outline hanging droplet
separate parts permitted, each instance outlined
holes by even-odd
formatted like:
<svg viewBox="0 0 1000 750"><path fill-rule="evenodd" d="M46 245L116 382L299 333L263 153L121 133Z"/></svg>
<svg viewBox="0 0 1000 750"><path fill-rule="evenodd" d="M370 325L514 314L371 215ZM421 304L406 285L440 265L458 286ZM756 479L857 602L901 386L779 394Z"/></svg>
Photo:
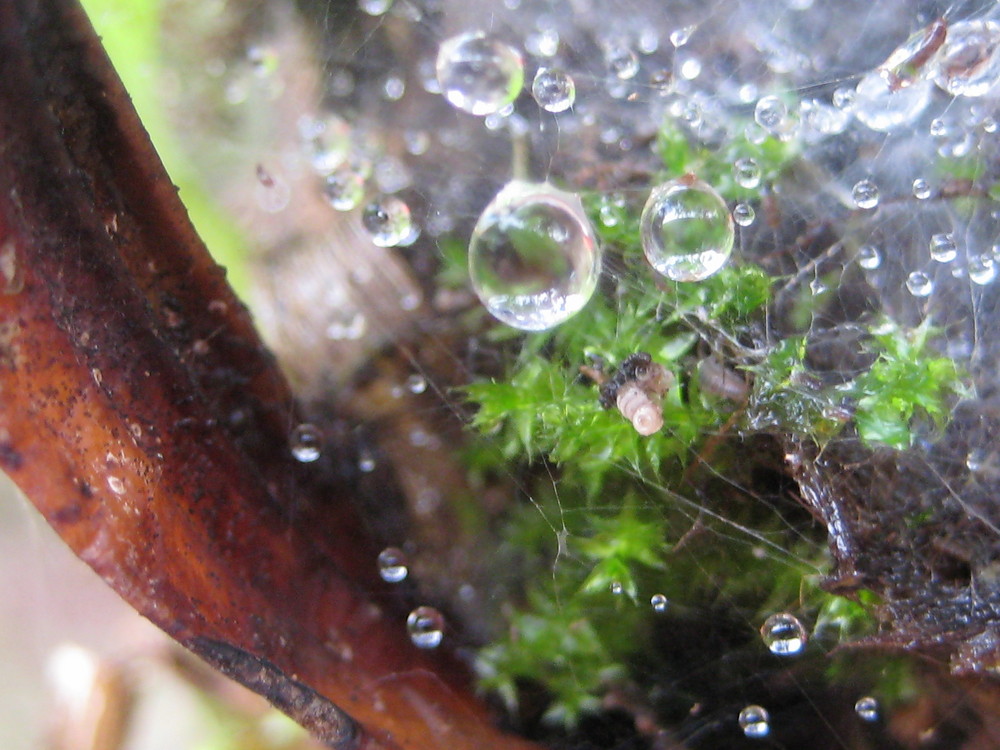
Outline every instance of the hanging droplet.
<svg viewBox="0 0 1000 750"><path fill-rule="evenodd" d="M291 433L289 442L292 455L298 462L307 463L316 461L321 456L322 442L322 434L316 426L308 423L303 423L296 426Z"/></svg>
<svg viewBox="0 0 1000 750"><path fill-rule="evenodd" d="M364 209L362 215L362 224L369 233L374 244L380 247L393 247L399 245L410 236L413 229L409 207L405 202L394 196L380 196L367 205Z"/></svg>
<svg viewBox="0 0 1000 750"><path fill-rule="evenodd" d="M958 251L956 243L951 233L938 233L931 237L929 246L930 256L934 261L941 263L948 263L954 260L957 256Z"/></svg>
<svg viewBox="0 0 1000 750"><path fill-rule="evenodd" d="M734 177L738 185L744 188L751 189L758 187L761 180L761 170L757 162L751 158L740 158L734 162L733 167Z"/></svg>
<svg viewBox="0 0 1000 750"><path fill-rule="evenodd" d="M628 80L634 78L639 69L639 62L637 54L628 45L618 44L612 44L605 47L605 63L609 71L617 78L621 80Z"/></svg>
<svg viewBox="0 0 1000 750"><path fill-rule="evenodd" d="M472 233L469 251L470 274L473 288L489 312L503 323L524 330L545 330L561 323L580 310L592 297L601 268L601 251L578 196L558 189L546 183L535 183L513 180L500 191L483 211Z"/></svg>
<svg viewBox="0 0 1000 750"><path fill-rule="evenodd" d="M863 721L870 722L875 722L879 720L880 716L880 706L878 701L875 697L869 696L864 696L857 701L855 705L855 710L857 714Z"/></svg>
<svg viewBox="0 0 1000 750"><path fill-rule="evenodd" d="M877 72L873 71L862 78L856 89L852 111L857 119L868 128L880 132L886 132L913 122L924 110L930 101L933 84L926 80L920 80L905 88L894 90Z"/></svg>
<svg viewBox="0 0 1000 750"><path fill-rule="evenodd" d="M954 96L979 97L991 91L1000 80L1000 24L990 20L969 20L953 24L948 28L945 42L934 62L934 82L942 89Z"/></svg>
<svg viewBox="0 0 1000 750"><path fill-rule="evenodd" d="M758 739L766 737L770 733L769 715L766 709L758 705L748 705L739 712L738 723L747 738Z"/></svg>
<svg viewBox="0 0 1000 750"><path fill-rule="evenodd" d="M473 32L452 37L441 44L436 61L436 76L442 92L447 100L457 108L477 116L482 116L494 113L513 103L524 85L523 61L520 52L503 42L479 32Z"/></svg>
<svg viewBox="0 0 1000 750"><path fill-rule="evenodd" d="M568 110L575 102L575 84L573 78L568 74L560 69L548 68L538 68L532 84L532 94L538 104L547 111L556 113Z"/></svg>
<svg viewBox="0 0 1000 750"><path fill-rule="evenodd" d="M697 28L695 25L689 25L675 30L670 33L669 38L672 45L676 48L681 47L688 43L692 34Z"/></svg>
<svg viewBox="0 0 1000 750"><path fill-rule="evenodd" d="M865 179L856 183L852 189L852 197L857 207L863 209L873 209L878 205L879 199L879 191L877 185L871 180Z"/></svg>
<svg viewBox="0 0 1000 750"><path fill-rule="evenodd" d="M795 616L788 613L776 613L767 618L761 628L760 632L765 644L773 654L781 656L795 656L801 653L805 647L808 636L805 628Z"/></svg>
<svg viewBox="0 0 1000 750"><path fill-rule="evenodd" d="M343 168L334 171L326 177L323 188L324 196L333 208L339 211L350 211L358 206L364 195L364 180L362 176L351 169Z"/></svg>
<svg viewBox="0 0 1000 750"><path fill-rule="evenodd" d="M758 100L754 112L754 119L761 128L773 135L779 135L787 131L788 111L787 105L777 96L769 95Z"/></svg>
<svg viewBox="0 0 1000 750"><path fill-rule="evenodd" d="M737 203L733 210L733 218L736 224L742 227L746 227L752 224L755 219L755 211L751 205L744 203Z"/></svg>
<svg viewBox="0 0 1000 750"><path fill-rule="evenodd" d="M669 181L654 188L645 205L640 220L641 239L646 258L656 271L674 281L700 281L718 272L730 257L733 248L735 233L733 219L724 201L712 187L690 175Z"/></svg>
<svg viewBox="0 0 1000 750"><path fill-rule="evenodd" d="M653 609L657 614L661 614L667 611L669 604L667 597L663 594L658 593L653 595L650 600L650 603Z"/></svg>
<svg viewBox="0 0 1000 750"><path fill-rule="evenodd" d="M389 583L398 583L406 579L408 572L407 560L405 554L401 549L394 547L387 547L379 553L377 561L380 578Z"/></svg>
<svg viewBox="0 0 1000 750"><path fill-rule="evenodd" d="M429 649L435 648L442 642L445 622L442 614L433 607L421 606L413 610L407 618L406 626L412 642L420 648Z"/></svg>
<svg viewBox="0 0 1000 750"><path fill-rule="evenodd" d="M914 271L909 274L905 283L907 288L912 295L918 297L926 297L930 295L933 290L933 283L930 277L922 271Z"/></svg>
<svg viewBox="0 0 1000 750"><path fill-rule="evenodd" d="M875 246L869 245L864 245L859 248L857 252L857 259L860 267L867 270L873 270L878 268L881 264L881 253Z"/></svg>
<svg viewBox="0 0 1000 750"><path fill-rule="evenodd" d="M981 285L987 285L994 281L997 275L997 265L991 254L974 256L970 258L968 264L968 269L969 279L974 283Z"/></svg>
<svg viewBox="0 0 1000 750"><path fill-rule="evenodd" d="M931 194L931 188L928 182L921 178L916 178L912 184L912 192L915 198L922 200L929 198Z"/></svg>

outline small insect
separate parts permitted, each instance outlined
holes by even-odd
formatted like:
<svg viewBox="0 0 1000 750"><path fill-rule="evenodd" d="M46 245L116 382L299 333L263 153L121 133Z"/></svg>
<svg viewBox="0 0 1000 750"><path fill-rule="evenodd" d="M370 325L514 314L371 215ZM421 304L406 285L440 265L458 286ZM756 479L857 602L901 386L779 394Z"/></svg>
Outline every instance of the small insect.
<svg viewBox="0 0 1000 750"><path fill-rule="evenodd" d="M907 43L895 50L884 63L878 67L878 72L888 85L890 92L895 92L914 84L923 74L923 69L934 56L946 41L948 25L946 20L942 17L935 20L921 32L913 35Z"/></svg>
<svg viewBox="0 0 1000 750"><path fill-rule="evenodd" d="M630 421L638 433L645 436L651 435L663 428L662 398L674 383L674 374L652 359L647 352L638 352L627 357L613 377L603 383L600 388L600 403L604 409L615 407Z"/></svg>

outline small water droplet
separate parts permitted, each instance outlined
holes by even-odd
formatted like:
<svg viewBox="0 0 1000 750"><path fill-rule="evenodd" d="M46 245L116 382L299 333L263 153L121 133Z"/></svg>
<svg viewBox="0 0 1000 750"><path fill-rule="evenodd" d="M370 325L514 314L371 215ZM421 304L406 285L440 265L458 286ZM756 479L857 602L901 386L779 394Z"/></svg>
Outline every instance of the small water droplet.
<svg viewBox="0 0 1000 750"><path fill-rule="evenodd" d="M358 0L358 8L370 16L381 16L390 10L395 0Z"/></svg>
<svg viewBox="0 0 1000 750"><path fill-rule="evenodd" d="M912 192L915 198L922 200L929 198L931 194L931 188L928 182L921 178L916 178L912 184Z"/></svg>
<svg viewBox="0 0 1000 750"><path fill-rule="evenodd" d="M752 224L755 219L755 211L751 205L744 203L737 203L733 210L733 217L736 224L742 227L746 227Z"/></svg>
<svg viewBox="0 0 1000 750"><path fill-rule="evenodd" d="M445 623L443 615L433 607L421 606L413 610L407 618L406 626L412 642L420 648L429 649L435 648L442 642Z"/></svg>
<svg viewBox="0 0 1000 750"><path fill-rule="evenodd" d="M553 28L546 28L534 34L530 34L525 41L525 47L530 54L542 57L554 57L558 51L560 40L560 36L557 29Z"/></svg>
<svg viewBox="0 0 1000 750"><path fill-rule="evenodd" d="M425 392L427 387L427 382L424 376L419 374L415 374L408 377L406 382L406 386L409 391L414 394L420 394Z"/></svg>
<svg viewBox="0 0 1000 750"><path fill-rule="evenodd" d="M751 158L740 158L734 162L733 167L734 178L739 186L748 189L753 189L759 186L761 179L761 170L757 162Z"/></svg>
<svg viewBox="0 0 1000 750"><path fill-rule="evenodd" d="M606 47L604 55L605 63L609 71L620 80L628 80L634 78L639 69L639 62L637 54L629 46L622 44L611 44Z"/></svg>
<svg viewBox="0 0 1000 750"><path fill-rule="evenodd" d="M612 594L613 595L617 596L622 594L624 590L622 582L616 581L612 581L609 586L609 589Z"/></svg>
<svg viewBox="0 0 1000 750"><path fill-rule="evenodd" d="M370 451L364 449L359 452L358 461L358 469L363 473L371 473L376 468L377 464L375 457Z"/></svg>
<svg viewBox="0 0 1000 750"><path fill-rule="evenodd" d="M856 183L852 189L852 197L857 207L863 209L873 209L878 205L879 199L879 191L877 185L871 180L865 179Z"/></svg>
<svg viewBox="0 0 1000 750"><path fill-rule="evenodd" d="M865 126L878 132L887 132L912 122L924 111L930 101L933 85L930 81L920 80L905 88L893 90L877 71L873 71L862 78L856 89L853 110L855 117Z"/></svg>
<svg viewBox="0 0 1000 750"><path fill-rule="evenodd" d="M975 449L968 452L966 460L966 467L972 472L978 472L982 469L985 457L984 451L977 449Z"/></svg>
<svg viewBox="0 0 1000 750"><path fill-rule="evenodd" d="M748 705L739 712L738 723L747 738L758 739L766 737L770 733L769 714L766 709L758 705Z"/></svg>
<svg viewBox="0 0 1000 750"><path fill-rule="evenodd" d="M323 188L324 196L333 208L339 211L350 211L357 207L363 198L364 192L364 180L361 175L347 168L343 168L334 171L326 177Z"/></svg>
<svg viewBox="0 0 1000 750"><path fill-rule="evenodd" d="M599 208L599 218L603 226L608 227L618 226L625 217L626 199L621 193L611 192L601 196Z"/></svg>
<svg viewBox="0 0 1000 750"><path fill-rule="evenodd" d="M380 578L389 583L398 583L406 579L408 575L408 566L405 553L400 549L396 547L387 547L379 553L377 561Z"/></svg>
<svg viewBox="0 0 1000 750"><path fill-rule="evenodd" d="M702 68L702 62L696 57L682 57L677 68L679 74L682 79L690 81L695 79L701 74Z"/></svg>
<svg viewBox="0 0 1000 750"><path fill-rule="evenodd" d="M701 281L719 271L731 255L735 237L733 218L721 196L709 185L691 176L686 176L660 185L653 189L644 207L640 220L641 239L646 258L657 272L674 281Z"/></svg>
<svg viewBox="0 0 1000 750"><path fill-rule="evenodd" d="M399 101L405 93L405 80L397 74L393 74L386 77L382 89L383 98L387 101Z"/></svg>
<svg viewBox="0 0 1000 750"><path fill-rule="evenodd" d="M345 121L336 115L328 113L317 117L303 116L298 123L299 134L303 141L312 167L320 174L327 174L338 168L347 158L350 146L350 128Z"/></svg>
<svg viewBox="0 0 1000 750"><path fill-rule="evenodd" d="M691 36L697 27L694 25L689 25L675 30L670 33L669 38L672 45L676 48L682 47L687 44Z"/></svg>
<svg viewBox="0 0 1000 750"><path fill-rule="evenodd" d="M910 273L907 278L906 283L907 288L913 296L920 297L926 297L930 295L933 290L933 283L930 277L924 272L918 270Z"/></svg>
<svg viewBox="0 0 1000 750"><path fill-rule="evenodd" d="M362 215L362 224L369 233L374 244L380 247L393 247L398 245L408 238L413 229L409 207L405 202L394 196L388 196L384 195L375 199L364 208Z"/></svg>
<svg viewBox="0 0 1000 750"><path fill-rule="evenodd" d="M514 179L504 187L485 208L472 233L469 252L470 273L473 288L490 313L504 323L525 330L544 330L559 324L580 310L592 297L601 268L601 250L578 196L555 188L547 183L530 183Z"/></svg>
<svg viewBox="0 0 1000 750"><path fill-rule="evenodd" d="M322 434L316 426L308 423L303 423L296 426L291 433L289 442L292 455L298 462L307 463L316 461L321 456L322 442Z"/></svg>
<svg viewBox="0 0 1000 750"><path fill-rule="evenodd" d="M538 104L547 111L557 113L569 109L575 101L575 83L571 76L562 70L542 67L538 69L532 84L532 94Z"/></svg>
<svg viewBox="0 0 1000 750"><path fill-rule="evenodd" d="M447 100L457 108L474 115L482 116L497 112L513 102L521 90L524 82L523 61L520 53L508 44L479 32L458 35L448 39L440 45L436 63L436 76L442 92Z"/></svg>
<svg viewBox="0 0 1000 750"><path fill-rule="evenodd" d="M954 260L957 256L958 251L956 243L951 233L938 233L931 237L929 246L930 256L934 261L941 263L948 263Z"/></svg>
<svg viewBox="0 0 1000 750"><path fill-rule="evenodd" d="M987 285L994 281L997 275L997 265L991 253L975 256L970 258L968 264L968 269L969 279L973 282L979 285Z"/></svg>
<svg viewBox="0 0 1000 750"><path fill-rule="evenodd" d="M844 87L840 87L835 90L832 95L831 100L834 106L838 109L848 112L852 110L856 102L856 91L852 89Z"/></svg>
<svg viewBox="0 0 1000 750"><path fill-rule="evenodd" d="M759 126L772 135L780 135L787 129L788 113L787 105L778 96L770 95L758 100L754 113L754 119Z"/></svg>
<svg viewBox="0 0 1000 750"><path fill-rule="evenodd" d="M949 130L947 123L942 118L934 118L930 123L928 132L932 137L939 138L947 137Z"/></svg>
<svg viewBox="0 0 1000 750"><path fill-rule="evenodd" d="M1000 24L991 20L968 20L949 25L945 42L933 62L935 83L942 89L954 96L978 97L986 94L1000 82Z"/></svg>
<svg viewBox="0 0 1000 750"><path fill-rule="evenodd" d="M761 627L760 632L765 644L773 654L783 656L795 656L801 653L805 647L808 637L804 626L795 616L789 613L777 613L768 617Z"/></svg>
<svg viewBox="0 0 1000 750"><path fill-rule="evenodd" d="M863 721L870 722L875 722L879 720L880 716L880 706L878 701L875 697L869 696L864 696L857 701L855 705L855 710L857 714Z"/></svg>
<svg viewBox="0 0 1000 750"><path fill-rule="evenodd" d="M650 603L655 613L661 614L667 611L669 604L667 597L663 594L653 594L650 600Z"/></svg>
<svg viewBox="0 0 1000 750"><path fill-rule="evenodd" d="M859 248L857 254L858 265L862 268L868 270L873 270L878 268L881 264L881 253L875 246L869 245L864 245Z"/></svg>

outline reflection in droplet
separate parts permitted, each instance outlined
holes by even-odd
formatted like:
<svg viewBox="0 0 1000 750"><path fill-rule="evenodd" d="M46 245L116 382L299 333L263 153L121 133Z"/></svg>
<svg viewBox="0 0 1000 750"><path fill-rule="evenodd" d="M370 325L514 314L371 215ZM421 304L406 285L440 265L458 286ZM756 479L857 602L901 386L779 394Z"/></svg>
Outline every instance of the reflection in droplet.
<svg viewBox="0 0 1000 750"><path fill-rule="evenodd" d="M788 117L788 107L778 96L770 95L761 98L756 104L754 112L754 119L764 130L773 135L779 135L785 131Z"/></svg>
<svg viewBox="0 0 1000 750"><path fill-rule="evenodd" d="M362 215L362 224L369 233L374 244L381 247L393 247L401 244L409 237L413 229L409 207L405 202L394 196L387 196L383 195L375 199L364 208Z"/></svg>
<svg viewBox="0 0 1000 750"><path fill-rule="evenodd" d="M739 712L738 723L744 734L749 738L758 739L766 737L770 732L769 715L766 709L758 705L748 705Z"/></svg>
<svg viewBox="0 0 1000 750"><path fill-rule="evenodd" d="M406 622L407 630L413 643L420 648L429 649L435 648L442 642L445 623L443 615L433 607L421 606L410 612Z"/></svg>
<svg viewBox="0 0 1000 750"><path fill-rule="evenodd" d="M939 233L932 236L929 245L930 257L935 261L941 263L948 263L954 260L957 256L957 246L952 233Z"/></svg>
<svg viewBox="0 0 1000 750"><path fill-rule="evenodd" d="M555 188L547 183L535 183L513 180L504 187L483 211L473 231L469 251L470 274L474 290L492 315L508 325L526 330L544 330L559 324L580 310L591 299L601 268L601 251L578 196Z"/></svg>
<svg viewBox="0 0 1000 750"><path fill-rule="evenodd" d="M320 457L322 446L322 434L316 426L309 423L301 423L294 428L290 436L289 443L292 456L298 461L304 463L314 462Z"/></svg>
<svg viewBox="0 0 1000 750"><path fill-rule="evenodd" d="M880 706L878 701L875 697L869 696L864 696L857 701L855 705L855 710L859 718L867 722L875 722L879 720L880 716Z"/></svg>
<svg viewBox="0 0 1000 750"><path fill-rule="evenodd" d="M931 193L931 189L929 183L925 180L921 178L916 178L912 184L912 190L914 197L920 200L924 200L930 197Z"/></svg>
<svg viewBox="0 0 1000 750"><path fill-rule="evenodd" d="M733 247L735 234L732 216L720 195L709 185L689 175L660 185L654 188L645 205L640 220L640 233L645 256L656 271L674 281L700 281L718 272L730 257Z"/></svg>
<svg viewBox="0 0 1000 750"><path fill-rule="evenodd" d="M852 189L852 197L857 207L863 209L871 209L877 207L879 200L879 191L877 185L872 181L867 178L856 183Z"/></svg>
<svg viewBox="0 0 1000 750"><path fill-rule="evenodd" d="M394 547L387 547L379 553L377 561L379 573L380 577L385 581L391 583L397 583L405 580L408 574L408 569L407 560L405 554L401 549Z"/></svg>
<svg viewBox="0 0 1000 750"><path fill-rule="evenodd" d="M364 178L353 170L346 168L342 168L334 171L326 177L323 187L324 196L333 208L339 211L350 211L358 206L364 196Z"/></svg>
<svg viewBox="0 0 1000 750"><path fill-rule="evenodd" d="M569 109L575 101L575 84L571 76L560 69L548 68L538 68L532 84L532 94L538 104L547 111L557 113Z"/></svg>
<svg viewBox="0 0 1000 750"><path fill-rule="evenodd" d="M655 613L661 614L667 611L669 605L668 598L663 594L658 593L653 595L650 600L650 603Z"/></svg>
<svg viewBox="0 0 1000 750"><path fill-rule="evenodd" d="M736 224L742 227L750 226L754 221L756 216L753 207L745 203L737 203L733 210L733 217Z"/></svg>
<svg viewBox="0 0 1000 750"><path fill-rule="evenodd" d="M760 184L761 178L761 169L755 160L751 158L742 158L734 162L733 169L734 177L738 185L744 188L751 189L755 188Z"/></svg>
<svg viewBox="0 0 1000 750"><path fill-rule="evenodd" d="M804 626L795 616L789 613L776 613L767 618L760 630L764 643L773 654L783 656L795 656L801 653L807 643L807 634Z"/></svg>
<svg viewBox="0 0 1000 750"><path fill-rule="evenodd" d="M524 84L523 60L520 53L508 44L479 32L458 35L447 40L440 45L436 63L437 80L446 99L457 108L474 115L482 116L497 112L513 102Z"/></svg>

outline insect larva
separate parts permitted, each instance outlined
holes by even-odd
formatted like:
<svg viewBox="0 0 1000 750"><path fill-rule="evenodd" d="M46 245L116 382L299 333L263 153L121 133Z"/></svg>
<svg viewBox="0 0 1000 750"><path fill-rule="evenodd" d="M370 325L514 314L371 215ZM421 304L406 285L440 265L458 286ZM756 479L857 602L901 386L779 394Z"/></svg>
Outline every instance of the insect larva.
<svg viewBox="0 0 1000 750"><path fill-rule="evenodd" d="M663 427L663 421L662 406L651 398L649 394L641 387L636 382L626 384L619 388L616 400L616 406L625 418L629 419L637 432L644 436L652 435Z"/></svg>

